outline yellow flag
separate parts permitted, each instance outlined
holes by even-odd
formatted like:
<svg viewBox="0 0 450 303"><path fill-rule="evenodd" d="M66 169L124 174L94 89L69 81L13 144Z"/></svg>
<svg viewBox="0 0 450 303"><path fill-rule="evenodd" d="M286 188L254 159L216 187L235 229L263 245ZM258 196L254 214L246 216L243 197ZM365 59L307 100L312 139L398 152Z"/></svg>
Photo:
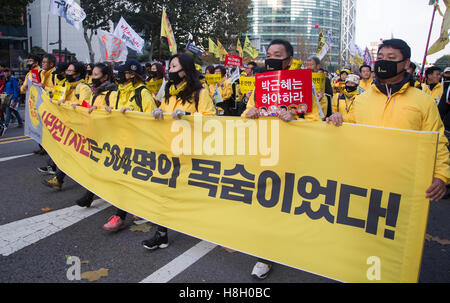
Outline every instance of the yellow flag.
<svg viewBox="0 0 450 303"><path fill-rule="evenodd" d="M177 52L177 47L175 39L171 25L168 18L166 14L165 8L163 8L161 24L161 37L166 37L168 41L170 51L172 55L176 54Z"/></svg>
<svg viewBox="0 0 450 303"><path fill-rule="evenodd" d="M223 46L220 42L221 41L217 40L218 49L220 60L221 61L225 61L225 57L228 53L227 52Z"/></svg>
<svg viewBox="0 0 450 303"><path fill-rule="evenodd" d="M216 58L219 58L220 57L218 47L211 38L207 38L209 39L209 49L208 51L213 54L214 54Z"/></svg>
<svg viewBox="0 0 450 303"><path fill-rule="evenodd" d="M258 52L254 47L248 37L247 35L245 40L244 47L244 52L248 54L251 58L255 58L258 57Z"/></svg>
<svg viewBox="0 0 450 303"><path fill-rule="evenodd" d="M427 53L427 56L434 54L444 49L449 42L449 40L448 33L444 32L442 32L440 37L429 49Z"/></svg>
<svg viewBox="0 0 450 303"><path fill-rule="evenodd" d="M320 58L318 59L322 59L325 55L327 51L326 48L326 40L323 33L323 30L321 30L319 34L318 45L317 44L316 56Z"/></svg>
<svg viewBox="0 0 450 303"><path fill-rule="evenodd" d="M241 45L239 38L237 41L237 48L236 48L238 52L240 57L243 58L244 56L244 52Z"/></svg>

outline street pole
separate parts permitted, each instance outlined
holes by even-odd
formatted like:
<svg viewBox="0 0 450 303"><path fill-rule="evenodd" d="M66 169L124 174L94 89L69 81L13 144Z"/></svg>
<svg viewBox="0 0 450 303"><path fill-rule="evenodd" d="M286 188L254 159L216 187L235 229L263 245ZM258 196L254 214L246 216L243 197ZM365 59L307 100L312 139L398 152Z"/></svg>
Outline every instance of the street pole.
<svg viewBox="0 0 450 303"><path fill-rule="evenodd" d="M62 44L61 35L61 18L62 17L58 16L58 24L59 32L58 37L59 35L58 42L58 49L59 47L58 52L59 62L64 62L61 59Z"/></svg>
<svg viewBox="0 0 450 303"><path fill-rule="evenodd" d="M437 8L437 3L435 3L434 6L431 23L430 26L427 43L426 46L425 53L422 65L420 76L420 83L422 83L423 74L424 72L426 59L429 46L430 39L434 21L435 15Z"/></svg>

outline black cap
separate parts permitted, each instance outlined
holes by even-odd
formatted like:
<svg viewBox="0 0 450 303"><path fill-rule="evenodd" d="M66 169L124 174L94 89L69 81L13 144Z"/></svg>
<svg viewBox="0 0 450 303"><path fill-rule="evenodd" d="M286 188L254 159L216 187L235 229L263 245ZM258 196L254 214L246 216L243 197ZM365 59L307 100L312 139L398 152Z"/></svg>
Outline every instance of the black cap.
<svg viewBox="0 0 450 303"><path fill-rule="evenodd" d="M128 59L125 63L125 64L115 67L116 70L119 71L133 71L141 75L143 74L143 68L141 64L135 59Z"/></svg>
<svg viewBox="0 0 450 303"><path fill-rule="evenodd" d="M65 72L66 69L68 68L69 64L65 62L62 62L58 64L54 72L52 73L55 74L59 74Z"/></svg>

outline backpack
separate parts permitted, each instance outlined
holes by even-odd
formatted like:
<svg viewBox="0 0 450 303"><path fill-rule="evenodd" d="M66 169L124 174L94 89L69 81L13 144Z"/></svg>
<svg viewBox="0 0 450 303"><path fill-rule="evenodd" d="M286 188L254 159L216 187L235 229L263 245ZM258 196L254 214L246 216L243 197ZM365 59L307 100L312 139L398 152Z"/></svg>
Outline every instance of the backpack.
<svg viewBox="0 0 450 303"><path fill-rule="evenodd" d="M144 89L148 90L146 86L144 85L145 86L141 86L135 89L135 94L131 99L130 101L134 99L141 112L143 112L142 100L142 96L141 94ZM118 104L120 97L120 89L117 96L117 98L115 108L116 109L118 109ZM107 105L109 106L109 99ZM109 97L108 95L107 97Z"/></svg>

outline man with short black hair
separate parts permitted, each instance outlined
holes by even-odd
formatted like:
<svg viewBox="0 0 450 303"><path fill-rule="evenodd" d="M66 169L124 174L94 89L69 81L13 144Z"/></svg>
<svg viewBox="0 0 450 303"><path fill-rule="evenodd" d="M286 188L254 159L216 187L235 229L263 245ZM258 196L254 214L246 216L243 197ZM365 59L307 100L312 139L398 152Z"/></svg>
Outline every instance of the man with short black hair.
<svg viewBox="0 0 450 303"><path fill-rule="evenodd" d="M440 117L438 109L433 99L427 94L411 86L412 75L406 72L410 65L411 49L403 40L398 39L384 40L378 50L375 66L376 79L373 85L367 92L356 97L354 106L355 116L355 123L360 124L419 131L428 131L439 132L439 137L434 175L431 186L426 190L426 198L435 201L442 199L446 192L446 185L450 178L450 162L448 146L448 141L444 133L444 126ZM343 119L341 113L335 113L326 121L337 126L342 125Z"/></svg>
<svg viewBox="0 0 450 303"><path fill-rule="evenodd" d="M422 87L424 92L430 95L436 102L438 104L442 96L443 92L443 88L440 82L441 76L441 70L439 67L433 66L429 68L428 68L425 73L425 83L422 83Z"/></svg>
<svg viewBox="0 0 450 303"><path fill-rule="evenodd" d="M40 75L41 71L40 64L41 60L40 56L32 54L31 53L28 57L27 62L27 66L29 70L21 87L20 88L20 92L24 94L26 94L29 85L32 81L33 77L32 76L32 71L34 70L38 72Z"/></svg>
<svg viewBox="0 0 450 303"><path fill-rule="evenodd" d="M372 74L372 70L371 66L367 65L363 65L359 68L360 78L359 86L362 91L366 91L369 89L373 82Z"/></svg>
<svg viewBox="0 0 450 303"><path fill-rule="evenodd" d="M41 83L38 85L43 89L48 92L52 91L57 82L56 77L53 73L56 69L56 58L54 55L50 54L45 54L42 59L41 66L42 69L41 74Z"/></svg>

